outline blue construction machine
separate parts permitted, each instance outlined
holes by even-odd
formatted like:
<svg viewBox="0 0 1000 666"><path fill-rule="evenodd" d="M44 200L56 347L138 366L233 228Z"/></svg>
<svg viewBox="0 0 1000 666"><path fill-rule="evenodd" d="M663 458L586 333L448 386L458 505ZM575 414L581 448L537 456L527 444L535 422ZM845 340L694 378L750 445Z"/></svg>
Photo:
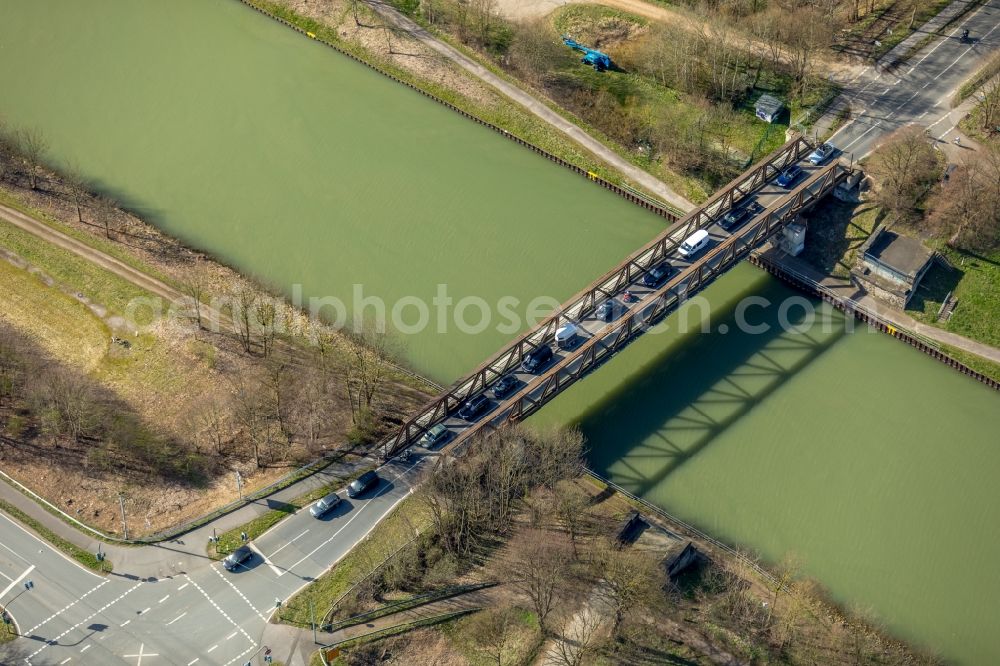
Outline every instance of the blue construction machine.
<svg viewBox="0 0 1000 666"><path fill-rule="evenodd" d="M565 35L561 37L567 46L584 54L581 62L592 66L596 71L601 72L605 71L611 68L612 64L610 57L602 52L586 47Z"/></svg>

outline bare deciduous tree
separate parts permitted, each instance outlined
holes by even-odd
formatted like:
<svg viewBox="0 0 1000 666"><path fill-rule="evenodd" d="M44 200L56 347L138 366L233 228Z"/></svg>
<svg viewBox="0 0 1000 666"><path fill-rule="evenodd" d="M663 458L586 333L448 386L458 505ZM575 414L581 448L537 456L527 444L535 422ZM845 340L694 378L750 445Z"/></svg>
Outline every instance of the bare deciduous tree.
<svg viewBox="0 0 1000 666"><path fill-rule="evenodd" d="M43 134L38 129L22 129L16 135L16 148L21 155L24 166L28 174L30 187L33 190L37 189L39 175L44 157L48 149L48 144Z"/></svg>
<svg viewBox="0 0 1000 666"><path fill-rule="evenodd" d="M990 251L1000 245L1000 145L986 144L978 153L952 174L935 203L933 212L929 219L936 231L950 235L949 243L960 248L976 252Z"/></svg>
<svg viewBox="0 0 1000 666"><path fill-rule="evenodd" d="M617 636L627 615L642 607L648 607L659 597L665 585L665 573L662 566L645 552L633 548L619 549L609 543L602 545L595 554L596 574L602 579L597 589L613 613L612 636Z"/></svg>
<svg viewBox="0 0 1000 666"><path fill-rule="evenodd" d="M506 569L510 584L518 589L530 599L542 630L548 632L548 618L558 603L572 559L572 551L570 545L558 535L538 530L524 530L513 538L508 547L508 555L505 561Z"/></svg>
<svg viewBox="0 0 1000 666"><path fill-rule="evenodd" d="M918 206L938 178L939 172L937 157L923 130L914 125L899 129L891 135L878 147L869 160L867 168L875 182L875 198L884 209L902 220L913 220L918 214Z"/></svg>
<svg viewBox="0 0 1000 666"><path fill-rule="evenodd" d="M480 647L497 666L503 666L504 660L513 639L516 626L516 612L510 606L496 606L483 611L476 615L471 624L473 638Z"/></svg>
<svg viewBox="0 0 1000 666"><path fill-rule="evenodd" d="M559 666L582 666L599 649L601 641L601 630L604 623L604 616L590 604L584 604L576 612L568 613L562 620L559 627L554 645L548 656L548 661Z"/></svg>

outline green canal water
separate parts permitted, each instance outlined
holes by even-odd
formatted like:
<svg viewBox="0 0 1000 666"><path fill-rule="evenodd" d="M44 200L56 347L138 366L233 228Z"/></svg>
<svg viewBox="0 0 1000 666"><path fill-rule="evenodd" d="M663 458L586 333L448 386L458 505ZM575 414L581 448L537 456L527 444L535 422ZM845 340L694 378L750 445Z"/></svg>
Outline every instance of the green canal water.
<svg viewBox="0 0 1000 666"><path fill-rule="evenodd" d="M86 175L160 227L258 277L288 295L298 283L305 297L335 297L350 307L358 284L363 297L379 297L388 309L401 303L400 320L406 327L420 323L413 298L428 304L429 326L419 334L399 336L403 355L415 369L446 384L474 367L519 329L495 330L510 320L497 308L501 298L518 299L520 313L539 295L561 302L662 229L665 222L407 88L264 17L233 0L87 0L0 0L0 113L11 125L37 127L45 134L55 163L77 165ZM493 307L492 319L485 331L472 335L455 330L454 315L462 307L464 321L477 326L483 319L476 303L459 304L465 297L479 297ZM452 306L432 304L440 284L446 285ZM437 315L447 308L446 323L440 327ZM361 316L376 313L370 304Z"/></svg>
<svg viewBox="0 0 1000 666"><path fill-rule="evenodd" d="M0 0L0 113L9 123L43 130L56 164L71 164L156 225L264 280L283 292L352 300L356 284L391 305L408 296L431 302L443 283L454 303L473 295L495 305L504 295L525 304L540 294L562 300L656 233L662 222L411 91L228 0L92 0L85 2ZM996 663L1000 657L994 633L1000 578L991 573L1000 552L995 474L1000 470L1000 397L885 336L846 332L844 318L826 309L805 333L736 334L732 310L739 297L755 293L776 301L791 293L755 269L742 265L708 290L715 314L711 334L685 335L672 331L645 337L547 407L536 420L580 424L590 440L592 465L623 485L724 539L745 544L775 561L791 552L844 603L870 609L895 629L967 664ZM483 333L439 332L434 311L430 330L406 337L405 357L416 369L446 383L475 365L511 336L496 329L499 313ZM772 322L776 312L757 308L753 312Z"/></svg>
<svg viewBox="0 0 1000 666"><path fill-rule="evenodd" d="M699 306L668 317L668 330L643 337L589 377L567 390L533 419L541 423L578 424L588 439L590 465L599 473L727 542L743 544L775 563L789 557L808 575L821 581L842 605L880 617L892 630L965 664L1000 663L1000 644L995 633L1000 582L994 568L1000 559L1000 500L996 478L1000 470L1000 395L882 334L873 333L825 305L818 304L811 324L803 319L803 308L791 307L786 318L800 331L783 331L777 305L789 298L803 299L766 274L743 263L704 293L711 306L710 333L701 333ZM767 298L775 306L746 308L745 321L771 327L766 334L737 333L737 302L750 295ZM692 322L683 335L680 314Z"/></svg>

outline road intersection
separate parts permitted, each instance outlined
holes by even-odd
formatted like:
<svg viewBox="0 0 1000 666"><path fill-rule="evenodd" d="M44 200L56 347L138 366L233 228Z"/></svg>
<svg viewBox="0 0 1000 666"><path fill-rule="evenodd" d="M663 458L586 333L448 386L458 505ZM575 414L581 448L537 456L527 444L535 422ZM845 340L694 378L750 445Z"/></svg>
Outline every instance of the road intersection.
<svg viewBox="0 0 1000 666"><path fill-rule="evenodd" d="M409 463L391 462L380 469L381 484L365 497L345 500L321 519L314 518L304 508L249 544L256 556L234 572L225 571L221 564L203 557L188 569L160 578L117 571L104 578L77 565L14 521L0 514L0 583L6 587L0 600L8 607L21 637L0 647L0 663L34 665L134 665L178 664L182 666L256 663L262 655L261 635L278 599L284 601L335 564L409 494L428 458L417 458Z"/></svg>

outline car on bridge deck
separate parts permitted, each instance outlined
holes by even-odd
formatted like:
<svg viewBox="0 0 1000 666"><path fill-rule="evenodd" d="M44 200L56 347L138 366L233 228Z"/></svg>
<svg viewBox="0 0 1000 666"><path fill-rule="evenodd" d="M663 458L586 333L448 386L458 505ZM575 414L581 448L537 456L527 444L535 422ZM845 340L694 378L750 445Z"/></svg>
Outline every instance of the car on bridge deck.
<svg viewBox="0 0 1000 666"><path fill-rule="evenodd" d="M803 175L805 173L801 166L796 164L788 167L780 174L776 180L777 185L785 189L790 189Z"/></svg>
<svg viewBox="0 0 1000 666"><path fill-rule="evenodd" d="M452 432L443 424L437 424L428 430L418 442L426 448L433 448L441 445L451 438Z"/></svg>
<svg viewBox="0 0 1000 666"><path fill-rule="evenodd" d="M543 345L536 348L524 356L521 367L523 371L534 374L538 373L541 369L551 361L553 357L552 348L548 345Z"/></svg>
<svg viewBox="0 0 1000 666"><path fill-rule="evenodd" d="M520 382L514 375L506 375L494 384L492 391L494 398L498 399L503 399L513 392Z"/></svg>
<svg viewBox="0 0 1000 666"><path fill-rule="evenodd" d="M235 570L239 566L252 559L253 555L253 551L248 545L243 545L238 548L227 556L223 561L223 566L226 570L231 571Z"/></svg>
<svg viewBox="0 0 1000 666"><path fill-rule="evenodd" d="M831 143L827 142L816 148L807 158L810 163L816 166L820 165L827 161L836 151L835 146Z"/></svg>
<svg viewBox="0 0 1000 666"><path fill-rule="evenodd" d="M614 298L609 298L597 306L594 315L597 319L607 322L612 321L615 317L616 313L624 309Z"/></svg>
<svg viewBox="0 0 1000 666"><path fill-rule="evenodd" d="M763 206L755 201L741 207L732 209L724 215L719 222L719 226L725 230L730 231L740 226L763 210Z"/></svg>
<svg viewBox="0 0 1000 666"><path fill-rule="evenodd" d="M653 288L657 287L665 281L675 270L669 262L664 261L658 264L643 275L643 284L648 287Z"/></svg>
<svg viewBox="0 0 1000 666"><path fill-rule="evenodd" d="M487 410L490 404L489 399L483 394L479 394L467 400L459 410L457 416L466 421L472 421Z"/></svg>
<svg viewBox="0 0 1000 666"><path fill-rule="evenodd" d="M686 239L677 250L678 254L685 259L690 260L708 246L711 239L706 229L699 229Z"/></svg>

